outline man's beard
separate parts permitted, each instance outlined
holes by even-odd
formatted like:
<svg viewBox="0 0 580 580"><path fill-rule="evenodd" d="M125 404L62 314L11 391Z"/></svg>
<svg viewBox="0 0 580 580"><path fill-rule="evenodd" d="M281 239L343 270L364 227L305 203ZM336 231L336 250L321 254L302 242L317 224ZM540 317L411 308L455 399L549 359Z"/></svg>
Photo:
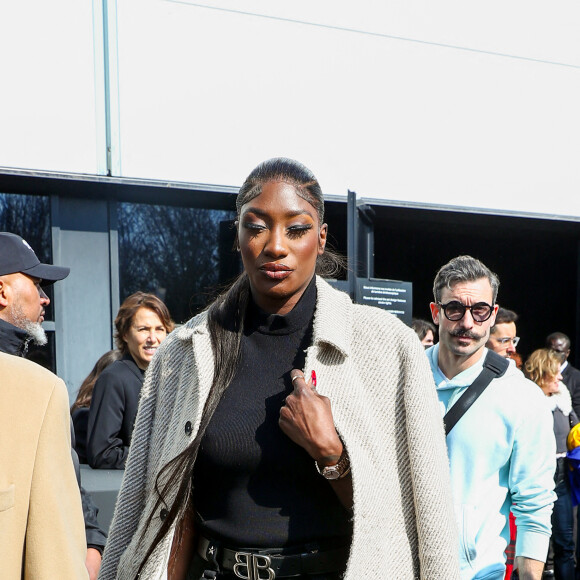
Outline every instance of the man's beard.
<svg viewBox="0 0 580 580"><path fill-rule="evenodd" d="M33 343L39 346L43 346L47 344L48 340L45 332L40 322L33 322L26 318L22 308L18 303L13 305L11 314L14 326L20 328L26 332L32 340Z"/></svg>

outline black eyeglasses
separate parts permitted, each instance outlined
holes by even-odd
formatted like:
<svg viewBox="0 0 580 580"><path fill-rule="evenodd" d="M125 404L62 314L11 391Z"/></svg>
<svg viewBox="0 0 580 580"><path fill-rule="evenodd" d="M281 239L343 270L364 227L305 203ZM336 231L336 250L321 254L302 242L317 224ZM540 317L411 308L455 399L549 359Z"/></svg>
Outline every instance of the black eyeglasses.
<svg viewBox="0 0 580 580"><path fill-rule="evenodd" d="M477 322L483 322L489 319L493 311L493 306L481 301L471 306L467 306L458 301L451 301L446 304L439 303L447 319L451 321L459 321L464 317L466 310L470 310L472 318Z"/></svg>

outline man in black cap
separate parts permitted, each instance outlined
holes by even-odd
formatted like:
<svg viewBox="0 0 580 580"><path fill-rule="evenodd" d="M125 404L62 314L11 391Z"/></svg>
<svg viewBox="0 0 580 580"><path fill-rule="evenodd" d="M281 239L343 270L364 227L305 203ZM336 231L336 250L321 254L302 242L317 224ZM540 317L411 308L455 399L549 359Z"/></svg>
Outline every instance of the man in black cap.
<svg viewBox="0 0 580 580"><path fill-rule="evenodd" d="M1 231L0 236L0 349L4 352L21 356L25 356L30 340L39 345L46 345L47 339L41 324L44 320L45 308L50 301L42 288L68 276L70 269L40 263L35 253L25 240L14 234Z"/></svg>
<svg viewBox="0 0 580 580"><path fill-rule="evenodd" d="M46 344L47 340L42 324L46 307L51 302L43 288L67 277L70 272L69 268L46 264L42 264L29 244L19 236L8 232L0 232L0 352L20 356L25 356L30 341L40 345ZM97 520L97 509L88 493L81 486L81 494L88 550L86 563L91 579L96 578L100 566L101 556L106 540L106 536L99 527ZM80 470L76 454L73 449L73 461L80 486Z"/></svg>

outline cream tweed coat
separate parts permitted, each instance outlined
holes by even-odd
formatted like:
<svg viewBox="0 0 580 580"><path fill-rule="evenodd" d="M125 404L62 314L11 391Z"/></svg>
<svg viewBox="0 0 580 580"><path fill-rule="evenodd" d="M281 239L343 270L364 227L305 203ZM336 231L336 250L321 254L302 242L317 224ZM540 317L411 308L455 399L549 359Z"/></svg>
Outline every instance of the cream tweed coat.
<svg viewBox="0 0 580 580"><path fill-rule="evenodd" d="M348 449L351 460L354 495L354 527L352 545L345 580L368 578L451 580L458 578L457 541L443 428L432 376L423 348L414 332L393 316L377 308L353 304L348 296L317 277L317 302L314 321L313 343L307 350L305 373L316 370L319 392L330 398L336 427ZM134 580L140 561L162 522L156 513L147 529L143 530L156 500L154 485L159 470L189 444L199 427L203 407L212 381L214 360L204 312L173 333L164 341L147 371L131 447L99 578L105 580L116 578ZM170 533L151 556L141 578L164 579L172 537ZM193 432L184 426L189 422L193 425Z"/></svg>

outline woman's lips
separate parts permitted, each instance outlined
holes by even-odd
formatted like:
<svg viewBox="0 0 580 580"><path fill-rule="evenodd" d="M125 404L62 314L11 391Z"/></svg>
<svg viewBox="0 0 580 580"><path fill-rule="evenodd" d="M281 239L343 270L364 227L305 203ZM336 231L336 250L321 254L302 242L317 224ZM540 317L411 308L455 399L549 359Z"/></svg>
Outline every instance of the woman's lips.
<svg viewBox="0 0 580 580"><path fill-rule="evenodd" d="M259 269L262 272L269 278L273 280L281 280L286 278L294 271L284 264L269 263L261 266Z"/></svg>

